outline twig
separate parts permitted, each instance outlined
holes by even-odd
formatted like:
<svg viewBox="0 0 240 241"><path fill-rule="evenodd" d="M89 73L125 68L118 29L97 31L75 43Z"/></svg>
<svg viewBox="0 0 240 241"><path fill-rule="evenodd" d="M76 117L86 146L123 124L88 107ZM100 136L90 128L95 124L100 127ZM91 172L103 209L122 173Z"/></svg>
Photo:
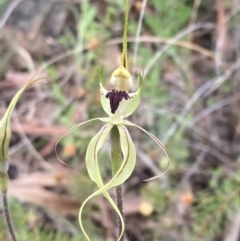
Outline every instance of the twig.
<svg viewBox="0 0 240 241"><path fill-rule="evenodd" d="M31 73L31 74L35 72L36 70L34 64L34 62L31 55L30 54L26 49L21 46L16 46L15 49L16 52L25 60L26 64L26 65L28 69Z"/></svg>
<svg viewBox="0 0 240 241"><path fill-rule="evenodd" d="M19 121L16 115L15 116L15 120L18 126L20 131L19 133L21 137L24 141L24 142L28 144L27 147L31 153L35 156L36 160L37 158L41 167L47 170L53 170L54 168L43 158L35 148L31 142L28 138L23 130Z"/></svg>
<svg viewBox="0 0 240 241"><path fill-rule="evenodd" d="M142 27L142 23L146 7L147 1L148 0L144 0L142 3L142 6L139 19L138 21L138 25L135 39L134 54L133 61L133 66L132 71L133 75L135 73L136 63L138 48L139 41L141 29Z"/></svg>
<svg viewBox="0 0 240 241"><path fill-rule="evenodd" d="M215 27L215 25L208 23L204 24L200 23L193 26L189 26L189 27L181 31L173 38L172 39L168 44L163 47L158 51L156 53L144 69L144 78L149 73L151 69L159 58L163 55L163 53L167 50L175 43L184 36L192 32L202 28L214 29Z"/></svg>
<svg viewBox="0 0 240 241"><path fill-rule="evenodd" d="M228 97L226 98L221 100L214 104L215 105L210 106L199 113L188 123L188 126L191 127L202 120L202 119L207 117L209 115L221 108L230 104L234 102L234 98L232 97Z"/></svg>
<svg viewBox="0 0 240 241"><path fill-rule="evenodd" d="M227 32L226 28L225 11L224 4L223 0L218 0L216 1L217 5L217 28L217 32L215 54L216 56L215 67L217 75L220 75L222 71L222 56L223 54L226 41Z"/></svg>
<svg viewBox="0 0 240 241"><path fill-rule="evenodd" d="M197 170L199 167L203 162L206 156L209 151L209 150L208 146L205 146L201 151L196 159L196 160L189 170L186 173L180 182L180 184L186 182L191 176L197 172Z"/></svg>
<svg viewBox="0 0 240 241"><path fill-rule="evenodd" d="M209 132L197 125L193 125L192 122L188 122L188 121L183 119L181 123L181 125L182 125L190 129L201 137L206 138L204 139L209 140ZM211 154L216 157L227 166L232 167L231 163L234 161L232 160L225 155L219 151L215 149L208 146L210 154ZM158 114L166 116L171 116L176 119L177 117L177 115L176 114L171 112L168 110L162 110L162 111L155 108L147 107L146 108L146 109ZM181 143L182 144L189 146L196 149L200 150L204 149L206 145L205 145L201 143L184 140L182 140ZM194 118L193 120L194 124L195 124ZM200 119L201 118L197 119L200 120ZM214 140L213 143L215 143Z"/></svg>
<svg viewBox="0 0 240 241"><path fill-rule="evenodd" d="M207 148L210 155L214 156L219 160L225 164L226 166L230 168L230 167L233 168L233 165L230 164L234 161L214 148L211 147L203 144L199 142L195 142L191 140L191 141L184 139L182 139L181 142L182 145L188 146L195 149L200 150L204 150L202 149Z"/></svg>
<svg viewBox="0 0 240 241"><path fill-rule="evenodd" d="M235 71L240 67L240 59L238 59L233 65L228 68L224 74L217 78L207 82L207 83L201 86L194 94L186 104L178 116L176 120L176 122L172 123L172 124L167 132L164 137L162 142L165 144L168 142L171 137L175 132L179 126L183 121L185 117L189 112L190 110L200 97L204 96L205 97L209 96L209 95L228 79L233 73Z"/></svg>
<svg viewBox="0 0 240 241"><path fill-rule="evenodd" d="M10 16L13 11L21 1L24 1L22 0L15 0L11 2L8 6L3 16L0 20L0 30L5 25Z"/></svg>
<svg viewBox="0 0 240 241"><path fill-rule="evenodd" d="M197 18L199 7L201 3L201 0L194 0L194 1L190 18L188 26L193 26L195 23ZM192 94L194 90L194 84L193 86L194 78L193 72L191 68L189 68L188 76L189 84L188 90L189 94ZM192 56L190 51L188 51L188 54L186 64L189 66L191 66L192 60ZM190 32L188 36L188 40L191 44L193 40L193 32Z"/></svg>
<svg viewBox="0 0 240 241"><path fill-rule="evenodd" d="M170 45L174 45L190 49L200 53L204 55L213 59L215 59L215 55L213 52L206 49L196 44L186 41L176 40L173 38L167 38L161 37L149 36L141 35L138 40L139 42L158 43L162 43ZM115 45L123 42L121 38L115 38L106 42L106 45ZM128 42L136 42L136 38L134 37L128 37Z"/></svg>

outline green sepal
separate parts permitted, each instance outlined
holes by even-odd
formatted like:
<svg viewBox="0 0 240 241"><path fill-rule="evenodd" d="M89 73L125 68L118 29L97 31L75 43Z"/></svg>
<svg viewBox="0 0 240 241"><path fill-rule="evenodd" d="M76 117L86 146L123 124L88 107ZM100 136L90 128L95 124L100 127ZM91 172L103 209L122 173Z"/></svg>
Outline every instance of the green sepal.
<svg viewBox="0 0 240 241"><path fill-rule="evenodd" d="M97 156L98 152L103 145L113 125L111 124L106 124L93 138L90 142L87 150L86 157L86 163L88 172L90 177L97 185L99 189L87 198L83 203L80 209L79 214L79 222L83 233L88 241L91 241L85 230L82 223L82 212L84 207L89 200L94 197L98 195L103 194L107 199L113 208L119 216L122 227L121 234L117 241L121 240L124 231L124 227L125 227L123 218L118 208L110 196L108 190L113 187L123 184L126 180L132 173L135 166L136 160L136 151L129 133L127 129L122 125L117 126L119 131L120 137L121 148L123 155L123 160L121 165L119 169L113 177L108 183L104 184L101 175L98 162Z"/></svg>
<svg viewBox="0 0 240 241"><path fill-rule="evenodd" d="M125 125L137 127L138 128L144 132L152 138L163 151L166 154L168 161L167 167L164 172L158 175L152 177L148 179L143 180L145 181L148 181L153 180L157 178L158 178L163 175L168 171L170 164L170 160L166 149L162 142L155 136L141 127L127 120L123 120L123 124Z"/></svg>

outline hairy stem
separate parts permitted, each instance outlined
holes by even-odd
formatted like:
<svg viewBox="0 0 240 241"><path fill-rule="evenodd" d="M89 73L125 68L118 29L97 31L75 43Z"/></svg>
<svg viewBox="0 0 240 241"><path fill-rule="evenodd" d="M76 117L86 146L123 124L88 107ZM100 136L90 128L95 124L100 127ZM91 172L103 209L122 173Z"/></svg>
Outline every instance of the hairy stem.
<svg viewBox="0 0 240 241"><path fill-rule="evenodd" d="M121 165L123 157L121 149L120 137L119 132L117 126L114 126L111 130L110 136L111 138L111 149L112 169L112 175L114 176L119 169ZM116 187L116 200L117 206L123 218L124 218L123 209L123 195L122 186L120 185ZM118 230L120 236L122 228L121 222L119 216L117 221L118 225ZM120 241L123 241L124 239L124 234L121 239Z"/></svg>
<svg viewBox="0 0 240 241"><path fill-rule="evenodd" d="M129 0L125 0L125 15L124 26L123 39L123 43L122 58L121 62L122 66L123 66L127 69L128 69L128 65L127 50L127 39L128 25L129 9Z"/></svg>
<svg viewBox="0 0 240 241"><path fill-rule="evenodd" d="M11 217L9 209L8 200L7 192L2 192L3 205L4 209L5 218L9 232L12 239L12 241L17 241L17 240L14 228Z"/></svg>

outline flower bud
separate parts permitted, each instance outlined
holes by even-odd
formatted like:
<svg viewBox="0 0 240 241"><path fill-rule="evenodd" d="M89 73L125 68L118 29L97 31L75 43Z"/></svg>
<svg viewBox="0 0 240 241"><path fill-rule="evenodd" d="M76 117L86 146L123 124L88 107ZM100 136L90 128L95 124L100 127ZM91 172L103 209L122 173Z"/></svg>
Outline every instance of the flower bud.
<svg viewBox="0 0 240 241"><path fill-rule="evenodd" d="M12 100L7 109L3 117L0 121L0 163L5 162L7 161L9 156L8 154L8 150L11 137L10 121L12 113L14 109L16 104L24 91L36 84L42 82L42 78L37 79L35 78L38 73L38 71L15 95ZM5 171L0 169L0 171Z"/></svg>
<svg viewBox="0 0 240 241"><path fill-rule="evenodd" d="M9 119L7 115L6 114L9 112L6 112L6 113L2 120L0 122L0 171L6 172L7 171L4 163L7 162L8 158L9 158L8 149L11 137L10 121L10 117L9 115Z"/></svg>

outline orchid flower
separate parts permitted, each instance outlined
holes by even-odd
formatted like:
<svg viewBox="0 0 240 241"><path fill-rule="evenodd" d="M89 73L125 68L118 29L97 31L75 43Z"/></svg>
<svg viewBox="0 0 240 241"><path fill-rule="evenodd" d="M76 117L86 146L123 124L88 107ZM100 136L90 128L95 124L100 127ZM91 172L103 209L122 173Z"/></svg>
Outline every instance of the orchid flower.
<svg viewBox="0 0 240 241"><path fill-rule="evenodd" d="M124 230L124 221L121 213L108 192L109 188L117 187L125 182L133 172L136 162L136 151L132 140L126 126L135 126L150 136L167 155L166 149L160 141L155 136L139 126L125 119L127 117L131 115L137 108L140 102L143 76L140 74L140 84L136 92L129 94L129 90L132 85L132 78L128 70L123 66L119 66L113 73L111 77L111 83L117 87L111 91L107 91L102 84L102 77L103 69L99 69L101 101L102 106L104 110L108 115L108 117L92 119L74 126L70 131L89 122L96 120L99 120L106 123L95 136L91 139L86 152L86 165L89 176L98 186L98 190L88 197L82 204L79 213L79 219L80 227L87 240L91 240L84 229L82 221L82 212L87 202L94 197L103 194L116 212L120 220L122 229L119 236L118 241L121 240ZM98 153L109 135L111 130L115 125L118 129L120 138L120 143L122 155L123 158L120 167L111 180L104 184L101 173L99 168ZM144 181L148 181L157 178L158 176L153 177Z"/></svg>
<svg viewBox="0 0 240 241"><path fill-rule="evenodd" d="M88 173L91 179L96 183L98 190L91 194L82 204L79 211L79 222L81 230L88 241L91 241L83 226L82 217L82 213L85 206L89 200L99 195L103 194L118 215L119 227L119 236L117 241L123 240L125 227L122 208L122 194L121 185L129 178L133 171L136 163L136 151L132 140L126 126L135 126L150 136L164 152L168 156L165 148L161 142L155 136L139 126L125 119L127 117L131 115L137 108L140 102L142 87L143 76L139 74L140 82L137 92L132 93L128 93L133 84L131 75L128 70L127 47L127 34L129 11L129 0L125 0L125 12L123 38L123 45L121 61L121 66L112 73L111 82L116 88L111 91L106 90L103 86L102 83L103 68L98 69L100 84L101 104L108 117L98 118L92 119L77 125L70 129L70 131L61 137L55 145L55 152L56 150L56 146L60 139L76 128L92 121L99 120L105 123L105 124L95 136L91 140L87 148L86 155L86 165ZM112 161L113 177L106 183L104 183L102 177L99 166L98 157L98 153L109 135L111 136L112 152ZM108 191L115 186L116 190L117 206ZM169 163L168 161L167 169L160 175L148 179L144 181L152 180L162 175L168 170ZM57 158L61 161L59 157Z"/></svg>

